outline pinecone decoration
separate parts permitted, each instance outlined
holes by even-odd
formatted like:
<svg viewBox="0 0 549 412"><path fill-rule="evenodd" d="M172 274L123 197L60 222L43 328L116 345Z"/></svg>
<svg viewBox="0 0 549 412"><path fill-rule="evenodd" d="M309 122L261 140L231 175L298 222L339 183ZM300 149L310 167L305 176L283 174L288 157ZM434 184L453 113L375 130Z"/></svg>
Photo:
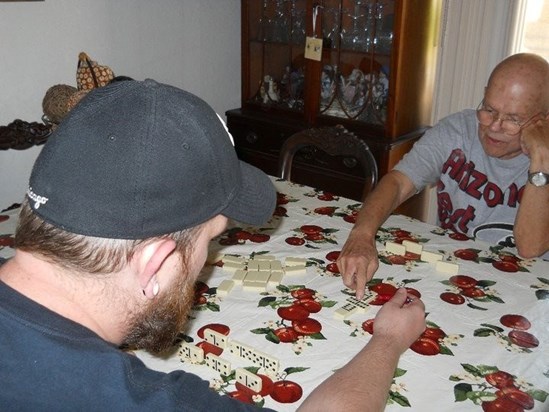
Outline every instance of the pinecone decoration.
<svg viewBox="0 0 549 412"><path fill-rule="evenodd" d="M107 85L114 77L114 73L108 66L100 65L96 62L91 60L87 54L82 51L79 55L76 78L77 86L78 90L89 90Z"/></svg>
<svg viewBox="0 0 549 412"><path fill-rule="evenodd" d="M47 90L42 102L43 112L49 122L55 123L59 123L72 107L69 107L69 101L77 91L75 87L63 84L59 84L51 87Z"/></svg>

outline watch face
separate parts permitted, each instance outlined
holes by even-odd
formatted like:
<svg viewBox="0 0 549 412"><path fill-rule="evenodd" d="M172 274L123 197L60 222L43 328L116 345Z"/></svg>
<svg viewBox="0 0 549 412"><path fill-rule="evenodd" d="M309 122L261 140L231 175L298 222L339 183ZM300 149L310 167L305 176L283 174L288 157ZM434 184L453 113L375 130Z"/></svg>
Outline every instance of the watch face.
<svg viewBox="0 0 549 412"><path fill-rule="evenodd" d="M543 186L548 183L547 182L547 177L544 173L540 172L536 173L532 173L530 177L530 180L533 185L538 186Z"/></svg>

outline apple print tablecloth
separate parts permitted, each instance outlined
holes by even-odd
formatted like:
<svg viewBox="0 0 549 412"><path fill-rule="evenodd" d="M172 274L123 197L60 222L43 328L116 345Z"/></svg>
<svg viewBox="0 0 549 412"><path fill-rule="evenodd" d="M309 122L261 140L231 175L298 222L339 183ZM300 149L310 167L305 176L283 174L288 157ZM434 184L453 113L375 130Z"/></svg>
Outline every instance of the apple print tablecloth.
<svg viewBox="0 0 549 412"><path fill-rule="evenodd" d="M333 317L354 293L343 286L335 262L352 226L360 204L328 193L273 178L278 191L278 204L271 222L260 228L233 225L211 243L211 262L204 267L196 287L195 304L191 320L176 342L172 352L162 357L154 357L144 352L136 353L149 367L167 372L181 368L209 380L213 390L250 402L285 411L294 411L315 386L348 361L370 339L374 315L398 286L404 286L425 301L428 329L400 358L387 403L386 411L549 411L549 262L540 259L524 260L518 257L515 249L491 246L400 215L392 215L378 231L379 268L368 287L374 297L365 313L356 313L345 319ZM249 259L263 255L272 255L283 263L287 257L307 258L306 273L285 275L280 286L252 292L237 285L226 297L217 296L216 287L233 274L214 258L220 254ZM198 346L230 362L233 369L243 367L259 375L263 384L262 393L253 393L236 381L234 373L224 376L202 363L189 360L180 353L183 342ZM280 361L278 372L274 373L207 343L204 334L207 327ZM385 241L401 243L404 239L420 243L424 250L443 254L444 260L459 264L458 274L453 276L436 271L434 266L411 252L403 256L386 253ZM0 257L10 257L17 209L0 213Z"/></svg>

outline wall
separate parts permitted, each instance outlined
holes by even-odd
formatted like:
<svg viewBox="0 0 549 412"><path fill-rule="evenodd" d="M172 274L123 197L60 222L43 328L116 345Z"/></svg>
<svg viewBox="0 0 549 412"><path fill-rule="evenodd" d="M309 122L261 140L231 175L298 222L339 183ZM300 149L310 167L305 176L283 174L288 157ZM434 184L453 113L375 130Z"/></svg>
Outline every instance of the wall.
<svg viewBox="0 0 549 412"><path fill-rule="evenodd" d="M47 89L56 84L76 85L75 77L78 54L83 50L93 59L112 68L116 75L126 75L139 80L149 77L186 89L202 97L219 113L240 106L240 0L46 0L41 2L0 2L0 126L18 118L28 121L39 121L42 114L41 102ZM23 151L0 151L0 209L15 202L20 202L26 188L32 165L40 149L34 148Z"/></svg>

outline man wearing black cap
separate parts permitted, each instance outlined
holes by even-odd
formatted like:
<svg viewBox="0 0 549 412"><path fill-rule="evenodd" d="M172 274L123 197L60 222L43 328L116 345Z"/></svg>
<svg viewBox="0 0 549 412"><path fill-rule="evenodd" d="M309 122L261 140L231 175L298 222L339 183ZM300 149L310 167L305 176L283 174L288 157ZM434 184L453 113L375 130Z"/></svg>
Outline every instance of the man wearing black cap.
<svg viewBox="0 0 549 412"><path fill-rule="evenodd" d="M16 255L0 267L0 349L2 353L0 405L13 410L244 410L252 407L209 390L208 383L181 370L167 374L150 370L137 358L119 349L123 344L157 353L169 348L184 325L193 300L194 284L206 258L209 241L225 229L228 218L257 226L271 218L277 194L267 175L237 159L226 131L213 110L199 98L176 88L149 80L120 82L92 91L64 120L41 152L34 166L15 237ZM303 409L365 407L382 409L399 355L418 337L425 327L423 304L418 300L406 304L406 292L402 289L379 313L373 338L351 362L319 386L303 403Z"/></svg>

